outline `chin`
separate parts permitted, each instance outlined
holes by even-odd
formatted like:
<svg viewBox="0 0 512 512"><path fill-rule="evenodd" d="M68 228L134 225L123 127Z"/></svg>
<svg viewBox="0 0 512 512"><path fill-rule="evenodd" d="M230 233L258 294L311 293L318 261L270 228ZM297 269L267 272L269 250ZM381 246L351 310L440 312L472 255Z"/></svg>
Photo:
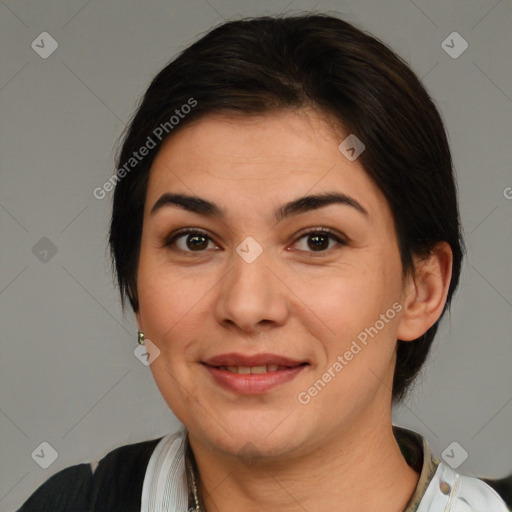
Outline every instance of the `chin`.
<svg viewBox="0 0 512 512"><path fill-rule="evenodd" d="M299 424L292 419L293 413L287 418L284 413L269 415L241 415L234 410L233 414L226 415L226 421L221 425L214 422L204 425L191 426L195 434L203 443L207 444L213 449L232 456L254 459L255 460L261 457L279 457L294 451L306 441L308 437L303 420Z"/></svg>

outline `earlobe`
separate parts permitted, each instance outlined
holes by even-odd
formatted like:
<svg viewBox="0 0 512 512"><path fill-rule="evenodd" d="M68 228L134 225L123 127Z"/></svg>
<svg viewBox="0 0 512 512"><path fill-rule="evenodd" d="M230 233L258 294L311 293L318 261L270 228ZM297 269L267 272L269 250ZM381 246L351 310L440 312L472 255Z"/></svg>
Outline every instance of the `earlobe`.
<svg viewBox="0 0 512 512"><path fill-rule="evenodd" d="M411 341L420 337L438 320L442 313L445 305L451 278L453 257L451 248L447 242L439 242L430 252L427 256L414 258L415 275L408 276L404 289L403 298L403 311L398 328L397 337L403 341Z"/></svg>

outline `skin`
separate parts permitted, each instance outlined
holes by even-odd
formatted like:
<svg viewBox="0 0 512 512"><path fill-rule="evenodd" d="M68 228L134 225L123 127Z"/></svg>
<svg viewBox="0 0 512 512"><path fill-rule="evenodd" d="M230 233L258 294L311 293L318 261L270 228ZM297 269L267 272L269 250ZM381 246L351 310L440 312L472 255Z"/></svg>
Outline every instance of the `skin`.
<svg viewBox="0 0 512 512"><path fill-rule="evenodd" d="M150 367L159 390L173 412L186 427L199 472L199 489L208 511L262 510L323 511L337 503L337 510L402 511L413 493L420 476L407 465L392 434L391 393L397 339L414 340L428 329L442 314L451 274L451 252L447 243L439 243L427 258L416 259L416 275L404 278L391 211L381 191L370 181L358 159L351 163L337 148L347 135L313 109L244 117L210 115L180 129L162 146L151 168L146 198L138 273L138 326L161 352ZM261 395L240 395L217 385L200 361L228 352L251 354L270 352L310 363L291 381ZM396 302L403 307L308 404L299 403L297 396L311 387L364 330L374 324ZM348 205L336 204L295 215L276 223L271 213L285 203L305 195L333 191L344 193L358 201L367 212L367 216ZM222 221L169 205L150 215L154 203L166 192L196 195L217 204L226 213ZM199 251L183 236L165 247L165 238L184 227L201 229L208 235ZM235 250L248 235L254 238L264 251L253 263L246 263ZM327 238L323 249L316 250L305 230L322 227L332 229L345 243Z"/></svg>

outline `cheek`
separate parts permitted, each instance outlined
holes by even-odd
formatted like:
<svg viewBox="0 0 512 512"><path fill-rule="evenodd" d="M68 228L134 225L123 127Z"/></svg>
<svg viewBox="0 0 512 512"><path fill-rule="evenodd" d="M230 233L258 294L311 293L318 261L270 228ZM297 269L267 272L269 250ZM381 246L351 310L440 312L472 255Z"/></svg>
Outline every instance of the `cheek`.
<svg viewBox="0 0 512 512"><path fill-rule="evenodd" d="M142 249L140 258L137 279L137 284L141 313L144 322L149 329L162 333L169 329L187 314L193 304L198 302L205 293L204 282L197 274L193 275L193 270L170 266L161 255L148 249Z"/></svg>
<svg viewBox="0 0 512 512"><path fill-rule="evenodd" d="M196 277L185 277L178 271L164 271L157 265L152 266L141 258L138 286L141 318L148 337L161 351L150 367L155 382L168 405L181 422L186 420L186 412L197 404L200 394L193 378L194 354L193 340L197 338L198 326L203 325L206 320L205 295L210 287Z"/></svg>
<svg viewBox="0 0 512 512"><path fill-rule="evenodd" d="M323 389L314 401L320 415L327 421L338 422L339 409L358 411L370 402L379 393L385 392L386 386L382 382L389 382L392 373L396 340L398 298L400 287L392 280L383 280L380 269L375 268L359 273L354 272L326 282L327 290L309 297L315 312L329 327L324 336L319 337L324 353L310 383L312 387L318 386Z"/></svg>
<svg viewBox="0 0 512 512"><path fill-rule="evenodd" d="M356 391L362 396L375 391L375 386L381 386L377 374L383 378L393 361L396 342L397 321L401 286L401 268L394 259L386 259L379 260L372 258L371 262L361 260L350 268L323 280L323 286L315 288L315 293L309 295L313 310L329 328L324 330L325 336L320 337L325 355L318 370L322 373L330 369L337 375L336 382L325 395L325 399L332 393L343 401ZM341 364L344 368L339 372L332 366L338 361L338 371Z"/></svg>
<svg viewBox="0 0 512 512"><path fill-rule="evenodd" d="M334 332L334 335L345 339L355 335L369 325L373 325L380 315L385 313L400 295L400 281L399 276L395 270L387 270L377 263L370 265L360 265L359 269L354 266L339 273L334 273L329 277L317 282L318 286L313 289L304 282L304 293L308 290L306 297L311 297L307 300L312 304L314 310Z"/></svg>

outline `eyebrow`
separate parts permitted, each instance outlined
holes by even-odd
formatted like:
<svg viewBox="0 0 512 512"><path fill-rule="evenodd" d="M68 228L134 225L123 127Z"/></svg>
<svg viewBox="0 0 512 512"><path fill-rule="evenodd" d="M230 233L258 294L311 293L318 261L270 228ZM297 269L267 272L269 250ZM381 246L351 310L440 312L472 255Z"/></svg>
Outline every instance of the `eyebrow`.
<svg viewBox="0 0 512 512"><path fill-rule="evenodd" d="M331 192L317 194L304 196L289 202L278 208L274 212L274 218L276 222L280 222L285 219L295 215L319 209L334 204L342 204L353 208L357 211L365 216L369 215L367 210L355 199L343 193ZM176 206L182 209L208 217L213 217L221 219L225 219L225 213L219 206L214 203L196 196L182 194L164 193L156 202L149 213L153 215L159 210L167 206Z"/></svg>

